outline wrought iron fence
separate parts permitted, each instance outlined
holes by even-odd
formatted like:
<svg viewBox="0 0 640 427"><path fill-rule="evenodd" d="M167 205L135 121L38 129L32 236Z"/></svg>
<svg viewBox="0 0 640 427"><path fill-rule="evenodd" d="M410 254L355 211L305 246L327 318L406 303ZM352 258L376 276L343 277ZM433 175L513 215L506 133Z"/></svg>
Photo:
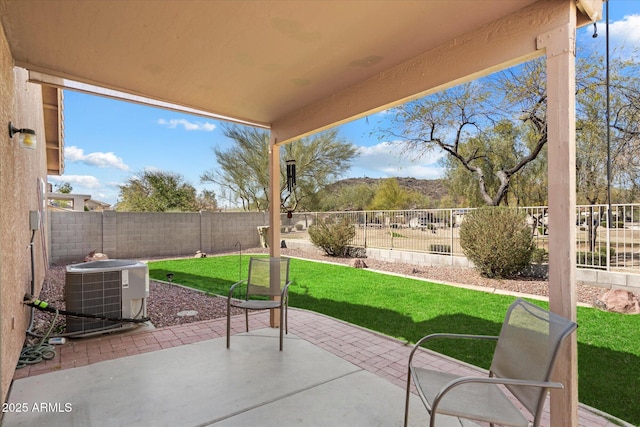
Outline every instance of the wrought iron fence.
<svg viewBox="0 0 640 427"><path fill-rule="evenodd" d="M459 209L387 210L336 212L318 212L294 213L290 219L283 214L281 231L289 238L308 238L306 231L318 218L346 218L355 226L356 234L353 242L354 246L424 252L454 256L464 256L460 243L459 230L465 216L471 208ZM607 205L579 205L576 210L576 246L577 266L581 268L593 268L617 271L640 272L640 204L613 204L610 216ZM544 206L519 208L526 212L527 222L532 229L538 256L543 259L548 250L548 208Z"/></svg>

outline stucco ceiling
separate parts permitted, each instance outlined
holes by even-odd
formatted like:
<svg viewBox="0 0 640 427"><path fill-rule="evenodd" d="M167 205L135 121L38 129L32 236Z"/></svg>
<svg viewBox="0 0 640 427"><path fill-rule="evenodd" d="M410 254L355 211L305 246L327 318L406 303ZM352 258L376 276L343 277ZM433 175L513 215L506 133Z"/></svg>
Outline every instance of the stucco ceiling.
<svg viewBox="0 0 640 427"><path fill-rule="evenodd" d="M295 110L317 101L382 72L446 42L455 43L455 38L529 5L536 0L397 0L393 1L349 0L263 1L251 0L99 1L43 0L0 0L0 16L16 65L32 70L185 106L229 117L267 125Z"/></svg>

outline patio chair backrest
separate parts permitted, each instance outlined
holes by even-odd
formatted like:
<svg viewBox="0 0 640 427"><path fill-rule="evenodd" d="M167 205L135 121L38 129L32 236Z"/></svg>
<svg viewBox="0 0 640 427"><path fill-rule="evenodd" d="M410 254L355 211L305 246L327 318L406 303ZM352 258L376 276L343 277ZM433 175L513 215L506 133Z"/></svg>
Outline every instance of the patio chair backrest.
<svg viewBox="0 0 640 427"><path fill-rule="evenodd" d="M289 280L289 258L279 257L273 257L271 258L252 258L250 259L247 283L247 297L252 295L269 296L280 296L281 292L285 285ZM280 281L279 288L272 290L270 286L270 271L279 267L280 271Z"/></svg>
<svg viewBox="0 0 640 427"><path fill-rule="evenodd" d="M521 299L519 299L510 306L501 329L491 366L491 374L497 377L524 379L536 381L550 381L555 360L563 340L573 331L577 328L578 324ZM514 386L507 386L516 398L533 414L537 414L542 408L546 394L546 390L538 387Z"/></svg>

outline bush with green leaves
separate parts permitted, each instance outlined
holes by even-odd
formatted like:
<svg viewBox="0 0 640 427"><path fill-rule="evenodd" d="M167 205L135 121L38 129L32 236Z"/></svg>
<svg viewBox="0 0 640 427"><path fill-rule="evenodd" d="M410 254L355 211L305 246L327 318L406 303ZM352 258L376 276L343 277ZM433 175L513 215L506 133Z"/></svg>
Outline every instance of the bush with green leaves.
<svg viewBox="0 0 640 427"><path fill-rule="evenodd" d="M532 253L535 247L531 227L527 224L525 212L506 207L484 207L471 211L466 215L460 229L460 242L465 256L472 261L481 274L486 277L495 278L510 277L530 265Z"/></svg>
<svg viewBox="0 0 640 427"><path fill-rule="evenodd" d="M442 244L431 244L429 250L429 252L434 253L451 253L451 247L450 245Z"/></svg>
<svg viewBox="0 0 640 427"><path fill-rule="evenodd" d="M319 219L316 223L309 227L308 231L311 242L316 246L323 250L327 255L340 257L348 255L349 251L349 246L355 236L355 226L346 218L335 218Z"/></svg>
<svg viewBox="0 0 640 427"><path fill-rule="evenodd" d="M533 252L532 250L531 262L537 264L542 264L546 262L548 262L548 252L543 248L534 248Z"/></svg>
<svg viewBox="0 0 640 427"><path fill-rule="evenodd" d="M585 266L596 269L602 269L606 268L607 262L606 252L599 251L597 252L591 252L579 251L576 253L577 263L578 265Z"/></svg>
<svg viewBox="0 0 640 427"><path fill-rule="evenodd" d="M607 251L606 247L600 247L598 251L592 252L577 251L576 255L577 257L577 264L591 268L598 269L605 269L607 265ZM610 248L609 253L611 259L614 259L616 257L616 253L615 248Z"/></svg>

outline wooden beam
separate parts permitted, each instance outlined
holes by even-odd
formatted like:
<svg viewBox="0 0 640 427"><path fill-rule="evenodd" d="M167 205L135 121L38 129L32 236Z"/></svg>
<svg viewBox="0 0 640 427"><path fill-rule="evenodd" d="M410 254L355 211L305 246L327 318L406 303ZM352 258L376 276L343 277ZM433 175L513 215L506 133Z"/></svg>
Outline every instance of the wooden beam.
<svg viewBox="0 0 640 427"><path fill-rule="evenodd" d="M562 24L556 18L566 5L566 0L541 0L533 5L459 37L449 42L320 101L290 113L272 122L272 131L280 144L341 124L480 77L541 55L536 48L536 37L540 34L553 29Z"/></svg>
<svg viewBox="0 0 640 427"><path fill-rule="evenodd" d="M575 78L575 41L576 19L575 3L571 0L565 0L565 14L567 23L551 31L541 34L537 39L538 48L545 51L547 60L547 97L549 228L549 300L551 311L575 321L576 315L576 215ZM578 426L578 418L577 341L575 332L566 342L559 354L554 379L564 385L564 389L551 391L551 426Z"/></svg>

